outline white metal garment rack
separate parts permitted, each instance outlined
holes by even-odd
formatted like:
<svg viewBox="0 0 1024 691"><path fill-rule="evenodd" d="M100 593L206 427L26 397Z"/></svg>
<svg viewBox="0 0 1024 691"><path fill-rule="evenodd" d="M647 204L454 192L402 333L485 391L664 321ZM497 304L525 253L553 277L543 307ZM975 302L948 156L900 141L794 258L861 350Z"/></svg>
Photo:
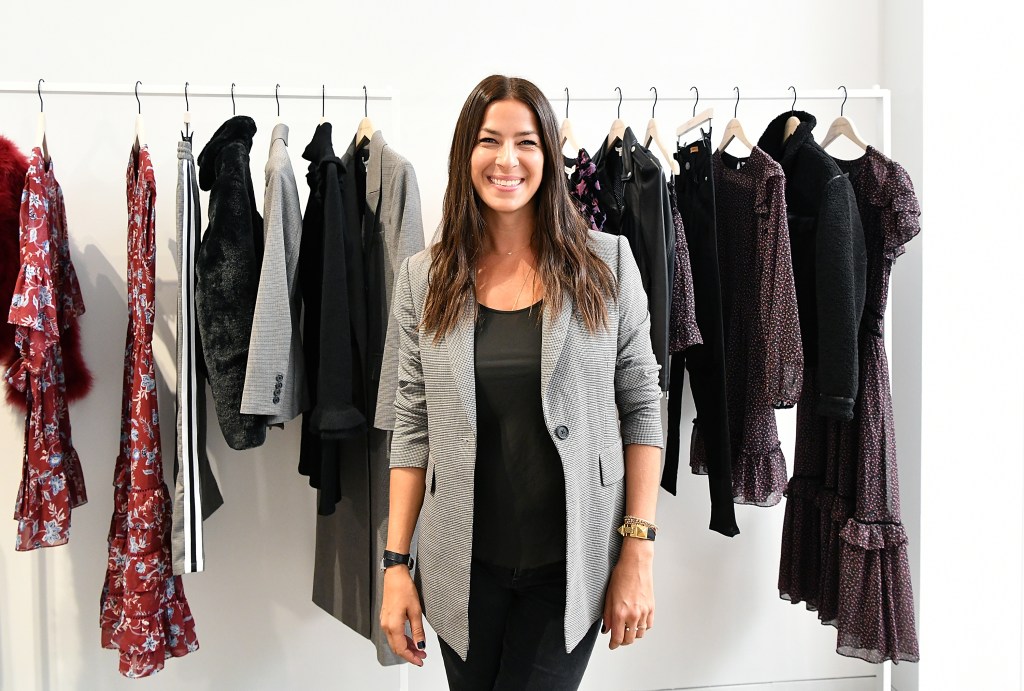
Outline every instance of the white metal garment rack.
<svg viewBox="0 0 1024 691"><path fill-rule="evenodd" d="M400 140L399 105L399 94L391 88L375 88L370 86L364 94L363 87L352 89L327 89L325 84L319 89L312 87L290 88L285 84L276 90L274 83L263 86L243 86L227 84L207 85L188 83L188 99L221 99L230 100L233 96L236 102L242 100L289 100L322 101L327 121L331 121L330 112L325 108L328 101L356 102L365 100L370 117L373 118L372 103L386 102L390 104L393 123L388 129L396 140ZM38 95L40 86L43 100L52 95L93 96L116 96L134 99L136 95L142 100L153 97L175 98L185 105L185 83L148 85L143 81L136 92L135 83L65 83L48 81L39 85L35 82L0 82L0 94L30 94L34 97ZM244 110L238 108L237 113L244 114Z"/></svg>
<svg viewBox="0 0 1024 691"><path fill-rule="evenodd" d="M873 100L880 103L880 111L882 140L877 148L887 156L891 156L891 91L876 86L872 88L847 89L848 100ZM820 101L836 105L835 112L839 112L838 106L845 96L838 86L832 89L797 90L797 107L801 110L809 110L804 107L807 101ZM789 90L745 90L740 86L740 107L744 101L775 101L786 107L793 103L793 92ZM701 90L699 98L700 103L712 102L719 108L736 103L735 91L706 93ZM609 89L609 96L571 96L568 103L585 102L619 103L619 96ZM694 99L693 93L681 96L664 95L659 92L658 102L681 102L692 103ZM564 112L566 97L565 92L548 97L556 113ZM644 91L641 96L622 97L622 103L653 103L653 95ZM827 121L834 117L830 109L828 113L820 111ZM717 118L728 119L723 109Z"/></svg>
<svg viewBox="0 0 1024 691"><path fill-rule="evenodd" d="M847 89L845 95L838 86L833 89L802 90L797 87L796 104L798 110L809 110L806 106L807 101L816 101L827 107L819 112L826 122L840 112L839 106L843 99L877 101L879 106L881 141L877 148L887 156L891 156L892 119L891 92L876 85L871 88ZM781 112L795 103L792 90L744 90L740 86L739 105L746 101L773 101L779 103ZM698 103L714 102L715 106L722 109L716 117L724 122L732 115L728 107L738 102L736 91L706 93L701 91ZM887 661L878 666L874 687L875 691L892 691L892 663ZM615 104L621 101L611 88L608 96L570 96L568 104L580 102L595 102ZM884 318L885 345L887 353L892 353L891 333L891 309L887 309ZM548 98L557 114L565 112L567 94L563 92ZM658 94L658 102L679 102L694 103L694 94L679 96ZM652 104L655 99L648 92L640 96L622 97L621 102ZM408 687L403 685L402 691L407 691ZM887 304L891 304L891 294ZM918 588L917 597L921 594Z"/></svg>

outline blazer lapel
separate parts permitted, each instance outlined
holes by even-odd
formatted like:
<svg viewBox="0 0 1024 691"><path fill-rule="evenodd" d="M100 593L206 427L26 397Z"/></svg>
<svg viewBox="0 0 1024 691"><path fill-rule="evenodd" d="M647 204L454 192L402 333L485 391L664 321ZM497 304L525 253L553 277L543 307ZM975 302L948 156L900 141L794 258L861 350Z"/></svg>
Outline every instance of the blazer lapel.
<svg viewBox="0 0 1024 691"><path fill-rule="evenodd" d="M553 373L560 357L566 338L573 310L571 297L566 292L563 296L561 311L551 319L551 306L545 301L542 329L541 379L541 392L542 400L547 398Z"/></svg>
<svg viewBox="0 0 1024 691"><path fill-rule="evenodd" d="M379 197L382 192L381 188L382 178L382 160L384 148L388 145L378 129L374 133L368 146L369 157L367 163L366 191L365 196L367 207L372 213L377 209Z"/></svg>
<svg viewBox="0 0 1024 691"><path fill-rule="evenodd" d="M464 407L470 426L475 436L477 430L475 388L475 305L473 299L467 301L463 314L452 329L444 338L448 353L454 383Z"/></svg>

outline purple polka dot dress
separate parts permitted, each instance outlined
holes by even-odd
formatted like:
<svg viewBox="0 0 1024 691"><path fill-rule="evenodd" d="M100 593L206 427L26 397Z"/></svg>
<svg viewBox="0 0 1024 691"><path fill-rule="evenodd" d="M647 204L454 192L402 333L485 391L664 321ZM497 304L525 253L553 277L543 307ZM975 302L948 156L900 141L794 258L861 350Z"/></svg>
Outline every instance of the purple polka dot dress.
<svg viewBox="0 0 1024 691"><path fill-rule="evenodd" d="M919 655L906 533L901 522L893 413L888 362L882 334L892 264L904 251L904 244L918 234L920 209L910 178L903 167L870 146L864 156L853 161L836 161L853 185L863 226L867 251L867 292L859 339L859 390L852 421L838 421L815 415L812 404L798 407L796 466L814 471L792 478L788 486L779 586L782 597L817 611L819 619L838 628L837 652L876 663L887 660L917 662ZM813 371L805 372L804 396L814 393Z"/></svg>

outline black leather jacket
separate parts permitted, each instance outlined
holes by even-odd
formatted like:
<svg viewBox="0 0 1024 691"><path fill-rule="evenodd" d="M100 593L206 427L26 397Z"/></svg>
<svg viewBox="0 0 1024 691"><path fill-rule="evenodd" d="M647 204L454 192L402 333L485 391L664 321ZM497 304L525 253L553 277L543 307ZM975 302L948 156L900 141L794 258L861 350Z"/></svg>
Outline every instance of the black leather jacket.
<svg viewBox="0 0 1024 691"><path fill-rule="evenodd" d="M668 330L674 257L675 234L667 188L660 163L650 151L640 144L631 130L627 127L621 140L616 140L610 149L603 141L593 157L600 189L597 193L602 210L607 214L604 232L626 236L640 270L643 286L648 298L651 321L651 337L654 353L660 366L659 383L663 392L668 390L669 339Z"/></svg>

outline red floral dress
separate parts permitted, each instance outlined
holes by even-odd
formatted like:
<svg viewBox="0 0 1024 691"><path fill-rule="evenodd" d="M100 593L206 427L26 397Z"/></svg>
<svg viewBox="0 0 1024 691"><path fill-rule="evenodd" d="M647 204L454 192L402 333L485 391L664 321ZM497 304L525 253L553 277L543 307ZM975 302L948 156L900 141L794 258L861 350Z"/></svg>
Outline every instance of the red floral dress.
<svg viewBox="0 0 1024 691"><path fill-rule="evenodd" d="M20 356L4 375L7 381L25 396L28 403L26 422L23 472L15 512L18 523L17 550L27 550L64 544L69 540L71 510L87 502L84 479L78 455L72 444L70 419L67 405L60 337L85 310L79 285L70 256L62 191L55 178L52 164L45 163L41 150L37 147L33 152L25 180L20 212L20 271L13 294L8 321L15 326L15 344Z"/></svg>
<svg viewBox="0 0 1024 691"><path fill-rule="evenodd" d="M144 146L130 161L127 176L129 222L128 227L128 295L129 321L125 352L120 450L116 461L114 483L114 510L108 540L108 564L101 600L102 646L120 650L120 672L129 677L145 677L162 670L166 658L183 656L199 648L193 622L180 579L172 574L170 551L171 511L170 497L163 478L157 393L152 345L155 310L155 179L148 150Z"/></svg>

